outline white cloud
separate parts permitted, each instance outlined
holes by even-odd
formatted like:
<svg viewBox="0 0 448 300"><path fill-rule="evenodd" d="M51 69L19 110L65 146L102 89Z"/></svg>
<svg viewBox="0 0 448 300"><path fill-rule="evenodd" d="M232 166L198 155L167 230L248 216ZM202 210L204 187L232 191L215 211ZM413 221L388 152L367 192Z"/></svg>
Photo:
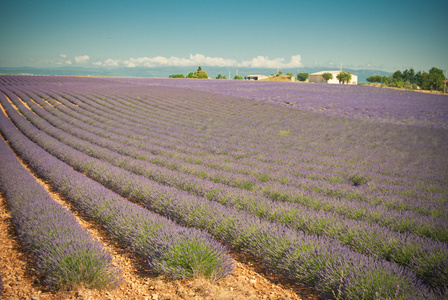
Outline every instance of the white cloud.
<svg viewBox="0 0 448 300"><path fill-rule="evenodd" d="M71 65L72 63L72 61L70 60L66 60L65 62L66 64Z"/></svg>
<svg viewBox="0 0 448 300"><path fill-rule="evenodd" d="M138 66L134 63L129 61L126 61L124 62L126 67L133 68Z"/></svg>
<svg viewBox="0 0 448 300"><path fill-rule="evenodd" d="M302 66L301 60L301 56L298 54L291 57L289 62L285 62L285 58L280 58L270 59L266 56L259 56L252 59L239 62L234 59L229 59L221 57L211 57L200 54L190 54L187 58L156 56L151 58L147 57L131 58L123 60L115 60L110 58L102 62L100 61L95 62L92 64L99 66L109 66L114 67L123 66L131 68L138 67L153 67L174 66L178 67L199 66L234 67L265 68L294 68ZM86 55L75 57L75 63L86 63L90 58Z"/></svg>
<svg viewBox="0 0 448 300"><path fill-rule="evenodd" d="M85 63L91 58L87 55L82 55L84 56L77 56L74 58L76 63L81 64Z"/></svg>
<svg viewBox="0 0 448 300"><path fill-rule="evenodd" d="M243 67L260 68L293 68L300 67L302 66L300 53L299 55L292 56L290 60L290 62L286 63L284 58L280 58L270 59L266 56L258 56L252 59L253 60L248 60L244 61L237 66Z"/></svg>
<svg viewBox="0 0 448 300"><path fill-rule="evenodd" d="M253 60L244 61L238 66L242 67L263 68L275 68L280 67L283 63L284 59L283 58L279 58L272 60L271 60L266 56L259 56L252 59Z"/></svg>
<svg viewBox="0 0 448 300"><path fill-rule="evenodd" d="M237 65L237 61L232 59L227 59L219 57L205 57L205 56L201 54L191 55L190 53L189 60L193 65L218 66L221 67L228 67L235 66Z"/></svg>
<svg viewBox="0 0 448 300"><path fill-rule="evenodd" d="M64 59L68 57L67 56L66 54L60 54L59 57L64 58Z"/></svg>
<svg viewBox="0 0 448 300"><path fill-rule="evenodd" d="M107 66L118 67L120 64L120 60L116 60L112 59L109 58L103 62L99 61L95 62L93 62L93 65L102 66Z"/></svg>
<svg viewBox="0 0 448 300"><path fill-rule="evenodd" d="M292 56L290 62L284 67L289 68L293 68L300 67L302 66L301 59L301 55L299 54Z"/></svg>

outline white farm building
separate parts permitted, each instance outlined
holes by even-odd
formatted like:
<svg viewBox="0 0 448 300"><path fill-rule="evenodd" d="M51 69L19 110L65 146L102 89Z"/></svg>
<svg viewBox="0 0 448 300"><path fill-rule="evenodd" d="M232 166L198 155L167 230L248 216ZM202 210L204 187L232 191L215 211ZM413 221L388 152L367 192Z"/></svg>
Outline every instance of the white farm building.
<svg viewBox="0 0 448 300"><path fill-rule="evenodd" d="M269 76L263 75L249 75L245 76L245 79L248 80L261 80L269 78Z"/></svg>
<svg viewBox="0 0 448 300"><path fill-rule="evenodd" d="M326 83L325 79L322 76L322 74L327 73L331 73L334 77L327 82L330 84L339 84L339 81L336 76L342 71L321 71L314 73L310 74L309 78L309 82L320 83ZM357 75L351 74L351 81L347 84L352 84L356 85L358 79Z"/></svg>

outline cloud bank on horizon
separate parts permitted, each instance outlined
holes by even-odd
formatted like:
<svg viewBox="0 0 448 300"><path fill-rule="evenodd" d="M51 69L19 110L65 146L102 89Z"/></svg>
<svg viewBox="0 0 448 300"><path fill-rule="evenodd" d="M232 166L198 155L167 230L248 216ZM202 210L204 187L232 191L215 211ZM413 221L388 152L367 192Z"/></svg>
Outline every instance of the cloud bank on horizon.
<svg viewBox="0 0 448 300"><path fill-rule="evenodd" d="M248 60L238 61L234 59L230 59L221 57L211 57L200 54L190 54L188 58L182 58L173 56L169 57L158 56L152 57L129 58L127 59L114 59L110 58L103 60L92 61L88 55L76 56L72 59L67 59L67 54L60 54L59 57L65 60L63 63L59 62L59 64L73 65L73 62L78 65L84 65L91 64L96 66L113 67L126 67L130 68L139 67L146 67L150 68L157 67L177 67L200 66L227 67L267 68L293 68L302 67L301 59L301 55L299 54L291 56L289 61L287 61L283 58L277 58L271 59L267 56L258 56Z"/></svg>

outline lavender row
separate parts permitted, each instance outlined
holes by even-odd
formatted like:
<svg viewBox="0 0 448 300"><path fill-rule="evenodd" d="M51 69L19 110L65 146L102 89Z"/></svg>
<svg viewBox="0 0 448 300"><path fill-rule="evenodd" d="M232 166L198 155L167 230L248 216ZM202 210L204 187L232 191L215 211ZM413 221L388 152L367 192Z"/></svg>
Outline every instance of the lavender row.
<svg viewBox="0 0 448 300"><path fill-rule="evenodd" d="M129 103L126 103L125 107L123 107L129 111L130 107L129 108ZM143 103L145 102L141 101L140 105L145 104ZM114 106L109 107L112 109L114 109ZM261 142L263 141L258 141ZM164 103L166 103L165 101ZM173 119L172 121L174 121ZM177 114L177 111L176 112Z"/></svg>
<svg viewBox="0 0 448 300"><path fill-rule="evenodd" d="M75 171L69 166L52 156L21 135L6 118L2 113L1 118L2 125L1 129L12 145L40 176L51 182L54 188L64 194L72 201L87 215L103 225L114 238L127 245L135 252L145 257L151 270L158 273L166 273L176 277L183 277L202 276L216 278L225 277L233 271L233 264L224 247L203 231L181 227L169 220L159 216L131 203L92 180ZM4 102L3 96L2 103L9 114L14 113ZM40 138L38 134L35 138ZM43 137L42 142L46 142Z"/></svg>
<svg viewBox="0 0 448 300"><path fill-rule="evenodd" d="M358 219L367 218L371 221L375 221L399 231L409 231L438 239L446 242L448 231L445 220L418 216L408 213L390 212L377 207L346 202L338 202L333 199L321 199L305 194L298 194L295 190L286 191L284 186L263 185L260 192L282 201L298 202L314 209L320 210L333 211ZM204 175L199 178L191 176L182 176L176 172L168 172L163 168L157 167L150 164L144 164L109 151L103 150L88 143L83 145L73 139L69 136L53 133L58 139L71 145L80 150L88 151L89 155L103 159L135 173L142 174L154 180L186 190L201 196L213 195L214 200L223 202L227 198L243 199L248 198L258 198L256 194L244 192L233 189L227 189L221 185L200 180L208 175ZM61 120L53 118L30 103L36 112L54 125L75 136L101 146L132 157L152 161L151 155L148 159L149 154L129 147L124 147L107 139L87 133L72 126L80 122L74 119L66 119L71 124L64 124ZM216 174L211 179L223 178ZM202 168L197 172L206 172ZM106 133L110 138L113 136ZM331 219L336 218L332 215Z"/></svg>
<svg viewBox="0 0 448 300"><path fill-rule="evenodd" d="M26 169L24 169L14 154L2 139L0 145L0 189L4 195L11 213L13 225L23 246L33 254L37 271L43 275L45 284L52 289L72 289L82 285L91 288L114 288L120 283L121 277L119 269L112 265L112 258L109 252L85 230L81 226L68 210L55 202L45 190Z"/></svg>
<svg viewBox="0 0 448 300"><path fill-rule="evenodd" d="M407 181L401 180L399 181L403 183L399 183L401 184L409 184L409 178L408 176ZM399 190L398 192L401 193L408 193L408 189L409 189L408 187L402 191ZM308 176L313 179L318 178L318 176L310 176L312 175ZM381 193L384 193L385 189L383 187L381 190ZM383 167L380 171L380 172L384 172L384 168ZM334 179L333 175L329 180L334 180ZM394 184L396 184L395 181L396 181L395 179L393 180ZM433 197L435 196L433 193L431 197ZM370 187L374 186L375 185L370 185ZM376 180L379 178L375 178ZM287 162L288 164L290 163L288 162ZM338 179L337 177L336 179ZM415 185L414 183L413 185ZM318 189L317 187L316 189Z"/></svg>
<svg viewBox="0 0 448 300"><path fill-rule="evenodd" d="M260 170L256 167L252 169L252 174L245 173L241 174L241 169L238 169L237 174L224 171L216 171L212 168L208 166L207 161L203 158L199 161L199 165L193 163L197 158L186 157L182 160L177 158L165 159L151 153L151 149L144 148L145 144L143 143L137 145L133 139L124 137L119 137L115 131L106 132L98 127L111 128L99 126L91 126L78 121L78 119L82 120L82 115L75 115L76 119L72 119L59 113L55 110L51 110L52 113L65 120L71 124L112 140L125 144L126 148L120 147L113 143L104 142L101 145L117 152L153 162L161 166L166 167L195 175L199 177L226 184L232 186L259 191L267 195L273 195L274 198L283 199L287 201L296 201L297 198L303 203L309 203L311 197L314 199L317 195L312 192L304 192L295 188L304 188L300 181L294 181L293 178L284 172L278 175L283 185L264 183L267 181L273 181L268 177L274 177L276 173L272 171L268 174L265 170ZM445 205L436 203L429 204L422 200L415 208L416 211L427 214L433 211L433 215L443 216L448 214L441 212L445 209ZM321 183L318 187L326 193L332 196L342 196L343 194L341 185L324 185ZM349 209L338 208L340 213L351 214L359 218L359 214L364 214L363 210L367 205L359 204L362 208L354 211L353 206ZM89 141L98 144L100 140L96 137L88 138ZM347 189L347 193L359 192L359 188ZM402 205L390 203L389 199L387 206L396 207L402 207ZM379 197L375 199L375 207L381 201ZM326 206L318 202L319 209ZM290 167L290 172L298 172ZM305 201L302 201L301 197L306 197ZM193 161L187 164L185 160ZM138 146L138 148L131 147L130 145ZM143 147L146 151L140 151ZM401 226L399 230L404 230Z"/></svg>
<svg viewBox="0 0 448 300"><path fill-rule="evenodd" d="M343 293L356 298L364 294L367 299L373 298L376 292L385 297L397 293L407 293L416 286L420 286L419 290L408 295L422 295L414 293L427 293L427 289L419 283L414 274L393 264L356 253L332 241L302 234L279 225L273 224L204 199L192 196L132 174L103 162L88 157L60 143L56 140L36 132L28 134L38 143L45 144L52 143L45 149L69 162L74 168L79 169L123 195L144 203L152 209L190 226L204 228L216 236L237 247L242 247L263 258L266 264L290 277L305 281L326 292L336 291L341 285L341 278L344 286ZM28 123L15 121L23 129ZM397 291L397 282L401 291ZM406 287L403 291L400 287Z"/></svg>
<svg viewBox="0 0 448 300"><path fill-rule="evenodd" d="M204 181L191 176L184 176L173 171L165 172L163 168L158 168L140 161L123 156L66 134L59 130L51 130L44 122L40 122L22 110L37 126L49 133L60 141L97 158L108 161L134 173L143 175L155 181L182 189L221 203L269 220L285 224L290 228L303 230L308 233L328 236L336 239L343 244L349 246L357 251L391 260L408 267L428 282L436 282L443 287L448 281L448 274L442 270L448 270L448 248L446 244L440 243L406 234L391 232L382 227L363 222L346 220L337 215L312 211L293 205L275 203L251 193L225 187L221 185ZM80 132L80 130L66 129L70 131ZM436 274L432 270L440 270Z"/></svg>
<svg viewBox="0 0 448 300"><path fill-rule="evenodd" d="M187 88L249 99L284 106L291 108L315 112L332 116L399 124L408 124L422 126L447 128L448 110L446 102L443 95L433 95L408 91L400 91L364 86L351 86L316 84L293 84L281 82L253 82L228 80L224 81L215 80L205 81L145 78L134 79L124 78L109 79L110 82L140 84L144 86L159 86Z"/></svg>
<svg viewBox="0 0 448 300"><path fill-rule="evenodd" d="M403 209L407 209L408 206L411 205L408 201L408 199L404 199L402 200L398 199L391 202L389 198L387 201L387 205L392 208L397 208L401 210ZM319 186L312 188L317 191L321 191L326 194L333 195L336 193L339 195L342 193L338 190L335 190L335 186L330 186L323 188ZM414 211L420 212L423 213L428 214L425 204L418 204L416 205L418 206L414 207ZM355 191L355 193L348 191L348 197L355 197L355 200L358 200L359 195L359 191ZM378 197L371 199L374 203L378 203ZM302 187L304 186L300 186L298 187ZM369 191L368 189L367 192ZM360 199L363 200L365 199ZM398 203L396 202L399 201Z"/></svg>

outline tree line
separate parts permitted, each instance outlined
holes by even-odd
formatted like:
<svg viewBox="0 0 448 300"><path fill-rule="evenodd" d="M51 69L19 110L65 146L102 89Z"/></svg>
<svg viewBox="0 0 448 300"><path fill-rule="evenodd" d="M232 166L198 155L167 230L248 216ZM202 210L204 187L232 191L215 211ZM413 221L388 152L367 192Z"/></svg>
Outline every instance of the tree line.
<svg viewBox="0 0 448 300"><path fill-rule="evenodd" d="M207 79L208 77L208 75L206 71L202 70L201 66L199 66L196 72L191 72L186 76L185 76L182 74L173 74L169 75L169 78L192 78Z"/></svg>
<svg viewBox="0 0 448 300"><path fill-rule="evenodd" d="M186 76L185 76L182 74L173 74L169 75L169 78L194 78L205 79L209 78L208 75L208 73L206 71L202 70L201 66L199 66L196 72L191 72ZM218 74L216 78L217 79L227 79L225 75L219 74ZM235 75L233 79L240 80L244 79L243 78L242 76L236 75Z"/></svg>
<svg viewBox="0 0 448 300"><path fill-rule="evenodd" d="M435 67L432 67L429 72L423 71L415 72L413 68L407 69L403 71L397 70L392 75L388 76L375 75L365 78L370 83L381 83L382 85L401 88L414 89L434 90L443 91L444 89L444 82L446 78L442 70Z"/></svg>

